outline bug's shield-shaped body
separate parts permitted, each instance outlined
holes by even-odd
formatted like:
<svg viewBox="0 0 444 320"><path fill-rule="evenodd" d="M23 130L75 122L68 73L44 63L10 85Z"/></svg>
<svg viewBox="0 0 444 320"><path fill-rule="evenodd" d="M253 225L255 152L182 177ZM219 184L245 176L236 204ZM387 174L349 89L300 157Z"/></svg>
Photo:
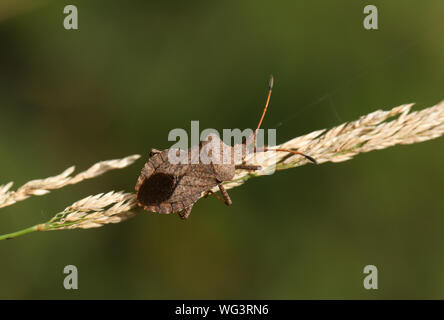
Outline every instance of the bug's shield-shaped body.
<svg viewBox="0 0 444 320"><path fill-rule="evenodd" d="M218 154L211 152L216 149L227 152L231 147L226 146L217 136L209 135L208 140L192 148L188 152L183 151L168 149L152 155L142 170L135 188L137 192L137 199L140 206L149 211L168 214L179 212L185 210L185 215L188 216L194 203L200 198L203 192L210 190L221 182L230 180L234 177L235 169L234 163L230 162L225 164L220 161L222 152ZM173 154L187 157L188 161L184 164L171 162L169 158ZM219 149L215 148L217 145Z"/></svg>

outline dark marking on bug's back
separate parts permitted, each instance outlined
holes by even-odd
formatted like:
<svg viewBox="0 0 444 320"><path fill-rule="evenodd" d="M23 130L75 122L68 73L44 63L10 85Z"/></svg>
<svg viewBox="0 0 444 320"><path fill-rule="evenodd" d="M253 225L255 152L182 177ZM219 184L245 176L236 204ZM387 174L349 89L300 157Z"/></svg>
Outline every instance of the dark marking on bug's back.
<svg viewBox="0 0 444 320"><path fill-rule="evenodd" d="M137 201L144 206L157 205L169 199L173 193L175 188L175 177L172 175L161 173L155 173L143 182L137 194Z"/></svg>

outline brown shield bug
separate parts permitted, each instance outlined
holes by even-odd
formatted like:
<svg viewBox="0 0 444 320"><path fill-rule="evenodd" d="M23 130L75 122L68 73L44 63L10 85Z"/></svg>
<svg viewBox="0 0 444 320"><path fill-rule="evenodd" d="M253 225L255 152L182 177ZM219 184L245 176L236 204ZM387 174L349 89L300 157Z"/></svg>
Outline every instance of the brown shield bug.
<svg viewBox="0 0 444 320"><path fill-rule="evenodd" d="M265 147L257 148L256 143L256 136L263 120L269 104L273 85L273 78L271 75L266 103L256 130L242 145L228 146L216 135L208 135L207 140L187 151L168 149L161 151L154 149L150 151L150 158L143 168L136 184L137 200L139 205L148 211L168 214L177 212L181 218L186 219L190 214L194 204L202 195L206 196L213 194L227 205L231 205L232 201L221 183L234 179L236 169L251 170L260 170L261 166L247 165L241 163L247 155L247 146L254 145L253 152L281 151L300 155L315 163L315 159L300 152L286 149L273 149ZM185 163L174 163L168 158L175 154L186 158ZM220 161L220 155L225 152L230 155L229 161ZM219 197L210 190L217 185L223 198ZM235 160L236 156L243 160L239 163ZM204 154L207 161L192 161L201 160ZM207 153L201 153L203 149L207 149ZM211 151L220 150L217 154Z"/></svg>

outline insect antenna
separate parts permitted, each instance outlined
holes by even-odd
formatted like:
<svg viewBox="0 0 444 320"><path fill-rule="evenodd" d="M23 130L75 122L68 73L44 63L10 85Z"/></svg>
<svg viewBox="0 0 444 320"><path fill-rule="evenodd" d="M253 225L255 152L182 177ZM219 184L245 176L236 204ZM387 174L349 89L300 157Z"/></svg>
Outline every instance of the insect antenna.
<svg viewBox="0 0 444 320"><path fill-rule="evenodd" d="M279 149L273 149L265 148L261 151L265 152L269 151L286 152L303 156L304 157L315 164L317 164L317 161L312 157L305 154L301 152L287 149L283 149L277 148Z"/></svg>
<svg viewBox="0 0 444 320"><path fill-rule="evenodd" d="M269 105L270 100L274 82L274 78L271 74L269 81L268 92L266 103L261 116L260 120L256 129L254 132L253 136L254 142L254 153L259 152L275 151L280 152L286 152L303 156L304 157L315 164L317 164L317 161L313 158L301 152L287 149L272 149L268 148L265 146L258 149L256 140L258 131L261 126L262 123L267 110ZM254 168L247 168L244 166L237 166L238 169L256 170L260 168L252 169ZM247 144L252 142L247 142Z"/></svg>
<svg viewBox="0 0 444 320"><path fill-rule="evenodd" d="M262 123L268 107L270 100L273 86L274 82L274 78L273 75L270 75L268 90L268 93L266 103L261 116L260 120L256 129L254 133L254 152L256 152L256 139L257 133Z"/></svg>

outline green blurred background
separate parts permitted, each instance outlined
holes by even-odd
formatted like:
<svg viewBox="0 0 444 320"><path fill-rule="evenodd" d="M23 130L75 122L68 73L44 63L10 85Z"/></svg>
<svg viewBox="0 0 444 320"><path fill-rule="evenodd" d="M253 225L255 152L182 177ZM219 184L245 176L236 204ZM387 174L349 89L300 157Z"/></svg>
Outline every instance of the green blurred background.
<svg viewBox="0 0 444 320"><path fill-rule="evenodd" d="M277 143L322 128L328 128L381 108L388 109L407 102L417 102L417 109L435 104L443 99L444 42L442 37L444 1L363 1L343 0L289 1L74 1L0 0L0 185L15 180L15 188L30 180L54 175L74 164L80 171L100 160L118 158L137 153L144 155L133 166L2 209L0 213L0 233L7 233L45 221L71 203L86 196L112 190L132 190L150 148L168 148L167 133L174 128L190 129L190 120L200 120L200 128L244 128L256 126L264 102L269 74L275 75L275 90L263 128L277 128ZM230 192L234 204L228 208L214 198L198 201L188 222L175 216L143 213L126 222L97 229L36 233L0 243L0 299L35 298L187 299L246 298L251 299L380 298L444 298L443 209L443 138L415 145L397 147L358 156L354 160L338 164L310 165L251 180ZM78 5L80 30L68 31L63 28L63 7L68 4ZM363 7L371 3L379 8L379 31L368 31L363 28ZM363 288L363 268L370 263L379 268L379 290L368 291ZM63 268L70 263L79 268L79 291L65 291Z"/></svg>

